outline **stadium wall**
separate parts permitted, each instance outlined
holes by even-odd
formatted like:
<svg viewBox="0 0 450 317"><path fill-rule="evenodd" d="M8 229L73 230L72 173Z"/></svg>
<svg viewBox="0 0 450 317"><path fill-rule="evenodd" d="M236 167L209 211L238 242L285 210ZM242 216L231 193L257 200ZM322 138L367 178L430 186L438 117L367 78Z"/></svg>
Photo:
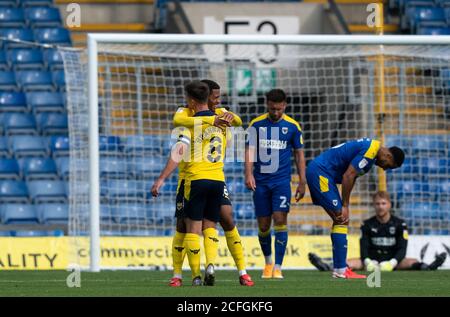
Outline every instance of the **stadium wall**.
<svg viewBox="0 0 450 317"><path fill-rule="evenodd" d="M69 249L71 237L5 238L1 237L0 242L0 269L5 270L66 270L69 266ZM101 237L101 247L102 267L113 269L146 269L163 270L171 268L172 261L170 253L172 238L168 237ZM283 266L292 269L312 269L307 256L309 252L313 252L327 260L331 259L332 247L328 236L291 236L289 240ZM421 259L427 263L432 262L436 253L446 252L450 253L450 236L410 236L407 256ZM248 269L261 269L264 263L264 259L259 246L257 237L242 237ZM234 263L227 248L225 239L220 237L219 253L217 259L217 268L222 269L235 269ZM359 235L349 235L349 241L348 258L359 257ZM87 238L79 243L78 253L82 261L81 266L88 266L88 248L89 242ZM448 257L442 268L450 269L450 261ZM189 269L186 259L184 269Z"/></svg>

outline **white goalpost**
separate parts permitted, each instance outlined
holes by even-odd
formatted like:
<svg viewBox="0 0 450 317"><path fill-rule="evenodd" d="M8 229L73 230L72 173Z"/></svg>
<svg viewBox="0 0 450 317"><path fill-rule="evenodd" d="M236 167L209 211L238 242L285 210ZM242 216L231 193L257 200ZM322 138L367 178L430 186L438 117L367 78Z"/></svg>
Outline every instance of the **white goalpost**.
<svg viewBox="0 0 450 317"><path fill-rule="evenodd" d="M413 233L443 235L450 230L450 194L444 188L449 182L450 162L449 125L450 87L443 74L450 68L450 36L409 36L385 35L381 36L345 35L199 35L165 34L88 34L87 50L60 48L66 72L70 146L70 208L69 233L73 240L73 255L70 262L97 272L106 267L100 262L104 251L100 246L100 237L125 237L170 236L174 229L176 175L166 181L161 198L153 199L149 194L151 183L155 180L168 156L173 115L178 107L184 105L183 86L191 80L209 78L221 84L223 105L241 117L245 129L252 118L265 112L264 93L273 88L283 88L289 97L286 113L301 124L304 134L306 160L310 160L326 149L350 139L365 137L379 138L387 146L397 145L406 149L407 157L403 168L387 174L375 168L367 175L358 180L352 195L350 233L358 233L360 221L372 215L371 196L376 190L389 190L395 212L407 221ZM234 208L236 224L242 235L255 235L256 223L252 213L252 195L243 187L243 162L226 162L225 172ZM308 235L323 235L329 233L329 221L325 212L313 205L308 193L299 204L293 202L289 219L289 234ZM299 181L293 172L292 187ZM89 251L81 257L80 246Z"/></svg>

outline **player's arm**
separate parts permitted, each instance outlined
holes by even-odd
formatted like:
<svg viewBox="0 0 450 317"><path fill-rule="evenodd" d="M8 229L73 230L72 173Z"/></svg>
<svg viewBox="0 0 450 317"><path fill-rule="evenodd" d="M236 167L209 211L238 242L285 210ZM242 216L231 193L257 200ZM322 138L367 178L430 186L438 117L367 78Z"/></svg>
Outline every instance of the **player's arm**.
<svg viewBox="0 0 450 317"><path fill-rule="evenodd" d="M226 121L230 123L231 125L232 126L237 127L242 126L242 119L236 114L223 108L217 108L216 111L216 113L221 119Z"/></svg>
<svg viewBox="0 0 450 317"><path fill-rule="evenodd" d="M342 181L342 200L343 204L342 213L342 217L341 221L342 223L346 223L348 221L349 213L350 196L356 180L358 173L356 169L351 165L350 164L348 168L346 171L343 176Z"/></svg>
<svg viewBox="0 0 450 317"><path fill-rule="evenodd" d="M151 190L152 196L157 197L159 194L159 190L163 184L165 180L173 173L178 166L184 154L188 149L188 144L187 144L179 140L173 147L171 151L170 156L164 168L161 172L158 178L152 186Z"/></svg>
<svg viewBox="0 0 450 317"><path fill-rule="evenodd" d="M255 147L250 145L247 145L245 151L245 165L244 163L245 171L245 183L247 187L253 191L255 191L256 187L256 184L255 179L253 173L253 167L255 155L255 151L256 151Z"/></svg>
<svg viewBox="0 0 450 317"><path fill-rule="evenodd" d="M305 169L306 171L306 166L303 148L304 147L303 140L302 131L299 124L296 129L292 140L292 145L294 149L294 157L296 165L298 175L299 179L299 183L296 190L295 197L297 202L301 200L304 197L306 189L306 176Z"/></svg>
<svg viewBox="0 0 450 317"><path fill-rule="evenodd" d="M228 122L222 119L217 116L200 116L194 117L189 115L189 111L185 108L179 108L175 114L173 119L173 123L175 127L184 126L182 127L193 128L196 123L201 122L201 124L205 124L213 126L222 127L229 126Z"/></svg>

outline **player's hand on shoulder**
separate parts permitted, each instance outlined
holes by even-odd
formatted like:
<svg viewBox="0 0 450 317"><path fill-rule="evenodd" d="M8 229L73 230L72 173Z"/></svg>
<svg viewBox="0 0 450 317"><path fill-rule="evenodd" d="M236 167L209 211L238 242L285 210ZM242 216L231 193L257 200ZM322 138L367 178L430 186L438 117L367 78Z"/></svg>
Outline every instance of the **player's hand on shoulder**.
<svg viewBox="0 0 450 317"><path fill-rule="evenodd" d="M223 119L223 116L215 116L214 122L214 126L224 129L227 127L231 126L231 124L227 121Z"/></svg>
<svg viewBox="0 0 450 317"><path fill-rule="evenodd" d="M223 113L220 117L223 121L224 120L229 123L230 126L231 124L231 123L234 119L234 115L228 112Z"/></svg>

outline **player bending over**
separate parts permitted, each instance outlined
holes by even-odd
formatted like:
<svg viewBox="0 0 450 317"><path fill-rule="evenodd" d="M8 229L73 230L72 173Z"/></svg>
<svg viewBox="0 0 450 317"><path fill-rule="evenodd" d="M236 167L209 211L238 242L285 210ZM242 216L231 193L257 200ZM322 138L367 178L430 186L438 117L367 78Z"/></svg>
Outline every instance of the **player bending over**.
<svg viewBox="0 0 450 317"><path fill-rule="evenodd" d="M400 167L404 160L404 153L399 147L382 147L379 141L366 138L350 141L331 148L321 154L309 163L305 173L314 205L321 205L331 218L333 222L331 233L331 237L333 249L333 278L365 278L365 276L354 273L347 265L346 261L347 255L347 237L349 218L349 205L351 192L357 178L370 170L374 164L386 170ZM338 191L337 184L342 184L342 199Z"/></svg>
<svg viewBox="0 0 450 317"><path fill-rule="evenodd" d="M413 258L406 258L408 238L407 226L404 220L391 214L391 201L388 193L384 191L379 191L374 195L373 200L376 215L363 222L361 228L360 251L360 258L347 259L347 264L351 269L373 271L378 266L381 271L404 270L435 270L445 262L446 256L446 252L437 255L434 261L430 264L423 263ZM323 262L321 258L312 253L309 253L309 260L316 268L322 271L329 271L332 269L330 265Z"/></svg>

